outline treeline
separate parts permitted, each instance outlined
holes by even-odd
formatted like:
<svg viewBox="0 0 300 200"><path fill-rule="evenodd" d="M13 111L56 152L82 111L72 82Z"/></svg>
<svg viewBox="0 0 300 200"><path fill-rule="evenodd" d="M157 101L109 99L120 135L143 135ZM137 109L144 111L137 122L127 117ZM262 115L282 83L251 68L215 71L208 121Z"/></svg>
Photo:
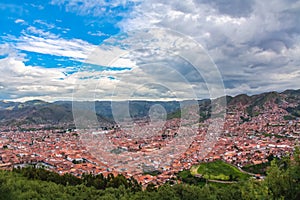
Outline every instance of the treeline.
<svg viewBox="0 0 300 200"><path fill-rule="evenodd" d="M50 171L43 168L29 167L24 168L13 168L13 172L17 173L28 179L46 181L51 182L65 186L72 186L83 185L88 187L92 187L99 190L103 190L107 188L118 188L122 186L126 189L128 189L133 192L142 191L142 185L136 181L133 177L127 178L119 173L117 176L110 174L106 177L101 174L95 175L89 174L85 174L80 178L77 177L68 173L61 175L55 172Z"/></svg>
<svg viewBox="0 0 300 200"><path fill-rule="evenodd" d="M140 183L139 185L135 179L127 179L121 175L116 176L110 175L107 178L100 175L95 176L91 175L85 175L80 179L69 174L61 176L55 173L40 169L31 168L17 169L11 172L7 171L0 171L0 199L10 200L11 199L55 199L88 199L123 200L127 199L140 200L148 199L157 200L172 200L223 199L233 200L250 199L282 199L295 200L300 199L300 163L299 150L297 149L292 159L286 157L279 161L274 158L267 170L265 179L261 180L251 179L231 184L212 183L202 184L198 184L192 179L182 180L187 182L191 181L191 184L184 183L172 185L168 183L158 187L150 183L146 189L142 191ZM191 178L189 174L182 177Z"/></svg>

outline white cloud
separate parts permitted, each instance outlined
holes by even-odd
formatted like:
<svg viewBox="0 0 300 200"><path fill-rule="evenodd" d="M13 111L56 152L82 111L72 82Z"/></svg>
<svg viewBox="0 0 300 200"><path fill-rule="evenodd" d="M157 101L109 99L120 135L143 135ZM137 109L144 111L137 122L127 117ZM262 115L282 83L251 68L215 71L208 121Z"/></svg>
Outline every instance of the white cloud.
<svg viewBox="0 0 300 200"><path fill-rule="evenodd" d="M58 36L48 31L45 31L41 29L39 29L33 26L29 26L26 30L26 32L23 29L22 33L25 35L29 35L27 33L42 36L40 37L48 38L57 39L58 37Z"/></svg>
<svg viewBox="0 0 300 200"><path fill-rule="evenodd" d="M66 86L65 76L62 69L47 69L38 67L30 66L25 66L23 62L12 57L8 57L0 60L0 71L2 78L0 82L1 86L2 95L7 95L1 98L8 99L12 98L33 97L37 98L39 96L48 95L52 95L58 97L62 94L67 93L71 93L70 87L69 89L67 84Z"/></svg>
<svg viewBox="0 0 300 200"><path fill-rule="evenodd" d="M0 55L7 55L14 52L16 51L10 46L12 45L10 45L6 43L7 44L0 44Z"/></svg>
<svg viewBox="0 0 300 200"><path fill-rule="evenodd" d="M26 22L22 19L16 19L15 22L16 24L21 23L22 24Z"/></svg>
<svg viewBox="0 0 300 200"><path fill-rule="evenodd" d="M109 36L109 35L104 33L100 31L92 32L93 31L88 31L88 34L94 36L101 36L99 37L104 36Z"/></svg>
<svg viewBox="0 0 300 200"><path fill-rule="evenodd" d="M34 20L34 24L39 24L41 27L41 25L48 29L52 29L56 27L55 24L44 22L46 21L41 20L37 19L39 20Z"/></svg>
<svg viewBox="0 0 300 200"><path fill-rule="evenodd" d="M128 4L130 2L136 2L133 0L134 1L122 0L113 0L109 1L101 0L52 0L51 3L55 5L57 5L64 6L67 12L75 12L80 15L85 15L100 16L113 14L115 15L119 15L122 13L116 13L111 10L116 7L121 6L125 8Z"/></svg>
<svg viewBox="0 0 300 200"><path fill-rule="evenodd" d="M65 39L54 33L50 31L45 31L45 29L38 28L34 25L30 25L25 29L21 31L21 35L18 37L11 35L2 36L2 39L8 42L5 44L12 46L15 52L19 50L51 55L67 57L71 59L83 62L87 57L97 46L89 43L81 39ZM55 26L52 24L48 24L41 20L35 20L33 24L37 24L45 26L45 28L50 30ZM58 27L59 30L63 28Z"/></svg>
<svg viewBox="0 0 300 200"><path fill-rule="evenodd" d="M59 56L63 56L71 58L78 60L83 61L96 46L93 45L80 39L75 39L67 40L60 38L56 35L49 32L44 32L43 30L37 29L33 27L28 27L28 31L35 34L39 34L41 36L36 36L25 33L24 35L17 39L15 46L16 46L16 49L39 53Z"/></svg>

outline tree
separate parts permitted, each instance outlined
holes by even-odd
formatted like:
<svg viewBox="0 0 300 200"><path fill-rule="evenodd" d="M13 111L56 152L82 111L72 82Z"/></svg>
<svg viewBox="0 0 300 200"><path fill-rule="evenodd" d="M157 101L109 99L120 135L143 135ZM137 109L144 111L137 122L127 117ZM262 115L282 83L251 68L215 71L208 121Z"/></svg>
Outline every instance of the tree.
<svg viewBox="0 0 300 200"><path fill-rule="evenodd" d="M180 199L176 194L176 193L172 187L168 184L165 184L161 186L158 189L158 190L157 194L160 200L175 200Z"/></svg>
<svg viewBox="0 0 300 200"><path fill-rule="evenodd" d="M146 191L151 192L157 191L156 190L155 184L151 183L149 183L146 188Z"/></svg>
<svg viewBox="0 0 300 200"><path fill-rule="evenodd" d="M244 182L240 185L239 186L240 193L240 197L236 199L254 199L252 200L261 199L269 199L268 190L267 186L262 182L258 181L254 179L250 179L250 180ZM228 189L228 192L232 191L230 190L232 189Z"/></svg>
<svg viewBox="0 0 300 200"><path fill-rule="evenodd" d="M272 198L277 199L285 198L288 199L296 199L299 194L299 181L297 184L297 176L299 168L297 168L297 160L296 163L291 163L291 162L284 159L283 162L279 162L277 163L274 159L271 163L271 165L267 171L267 176L265 182L268 188L270 194ZM280 166L277 165L279 164Z"/></svg>

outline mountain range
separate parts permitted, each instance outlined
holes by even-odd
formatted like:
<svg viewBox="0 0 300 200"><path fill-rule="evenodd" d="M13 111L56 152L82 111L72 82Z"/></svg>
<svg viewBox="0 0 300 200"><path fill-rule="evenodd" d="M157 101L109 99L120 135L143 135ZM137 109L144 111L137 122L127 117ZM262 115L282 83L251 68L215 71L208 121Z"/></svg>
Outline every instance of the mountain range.
<svg viewBox="0 0 300 200"><path fill-rule="evenodd" d="M22 102L4 101L0 101L0 125L5 126L9 126L29 124L50 124L54 125L63 124L73 124L74 119L73 115L74 103L76 103L76 109L80 108L82 111L86 110L86 105L93 106L93 109L96 114L99 121L110 123L114 123L111 101L79 102L65 101L47 102L39 100L31 100L33 101ZM243 106L247 109L247 114L251 117L259 114L259 110L272 109L265 106L270 102L284 108L284 109L288 111L290 119L293 119L300 116L300 90L287 90L283 92L270 92L249 96L245 94L241 94L233 97L231 96L220 97L219 99L226 98L227 106L227 111ZM160 104L166 111L168 119L179 117L182 110L181 105L190 106L196 101L130 101L128 102L130 116L135 119L145 118L149 117L149 109L154 105ZM200 117L203 121L210 116L211 106L212 101L208 99L198 100Z"/></svg>

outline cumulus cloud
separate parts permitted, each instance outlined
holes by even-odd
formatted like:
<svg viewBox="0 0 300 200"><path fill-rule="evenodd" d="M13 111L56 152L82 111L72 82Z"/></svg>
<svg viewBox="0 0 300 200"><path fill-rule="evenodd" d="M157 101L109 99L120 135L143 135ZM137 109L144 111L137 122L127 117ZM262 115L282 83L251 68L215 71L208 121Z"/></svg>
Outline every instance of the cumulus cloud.
<svg viewBox="0 0 300 200"><path fill-rule="evenodd" d="M216 67L208 55L200 45L190 38L176 32L163 29L146 29L126 33L125 38L122 34L107 40L93 52L88 60L98 65L113 66L118 66L124 64L131 66L131 70L119 72L111 71L103 71L102 73L109 77L114 77L109 84L113 90L113 99L165 99L198 99L210 97L214 98L225 95L222 79Z"/></svg>
<svg viewBox="0 0 300 200"><path fill-rule="evenodd" d="M61 69L47 69L38 67L30 66L25 66L23 62L12 57L8 57L0 60L0 72L2 78L0 83L1 87L1 98L6 99L11 99L27 97L32 97L45 96L54 96L59 98L62 94L67 93L71 94L71 88L67 86L63 80L66 77Z"/></svg>
<svg viewBox="0 0 300 200"><path fill-rule="evenodd" d="M241 0L227 1L218 0L212 1L181 1L177 0L173 1L165 1L152 0L148 1L144 1L137 5L129 18L119 24L125 30L159 27L172 29L192 37L205 47L219 68L224 80L225 85L229 94L237 94L242 92L246 92L250 94L262 92L269 90L283 90L289 88L299 88L297 81L299 78L295 69L299 67L299 41L300 29L298 25L300 17L300 1L289 1L277 0L272 2L271 4L259 1L239 1ZM279 78L272 78L283 72L287 75Z"/></svg>

